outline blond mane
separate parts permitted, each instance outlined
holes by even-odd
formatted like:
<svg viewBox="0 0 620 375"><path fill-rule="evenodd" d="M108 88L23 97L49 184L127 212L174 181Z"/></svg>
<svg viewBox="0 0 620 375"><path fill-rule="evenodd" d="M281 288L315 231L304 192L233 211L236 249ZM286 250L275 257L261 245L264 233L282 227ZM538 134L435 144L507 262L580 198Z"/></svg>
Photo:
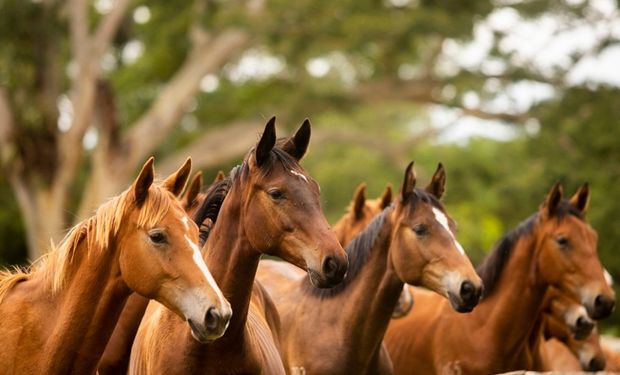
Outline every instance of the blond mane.
<svg viewBox="0 0 620 375"><path fill-rule="evenodd" d="M16 267L0 271L0 304L4 297L18 282L29 279L34 273L42 273L44 282L50 289L52 293L56 293L64 286L68 274L72 271L73 257L79 246L85 241L86 251L90 253L95 251L102 252L108 249L111 241L117 234L127 215L133 210L139 209L137 228L149 228L154 226L163 219L171 206L176 200L172 193L158 185L152 184L146 199L140 208L136 208L133 192L131 188L98 207L94 215L72 227L58 245L51 243L49 252L33 262L31 266L27 268Z"/></svg>

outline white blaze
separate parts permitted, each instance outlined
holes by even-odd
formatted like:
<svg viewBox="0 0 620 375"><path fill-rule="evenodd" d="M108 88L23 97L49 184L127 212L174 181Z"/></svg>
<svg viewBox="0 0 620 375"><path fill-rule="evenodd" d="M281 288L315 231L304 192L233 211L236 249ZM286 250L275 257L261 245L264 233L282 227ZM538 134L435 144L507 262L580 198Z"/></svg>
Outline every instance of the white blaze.
<svg viewBox="0 0 620 375"><path fill-rule="evenodd" d="M216 292L221 303L224 305L226 302L222 294L213 277L207 267L201 255L200 250L197 244L192 241L186 233L185 238L193 251L193 255L192 257L194 261L198 267L202 272L207 280L207 281Z"/></svg>
<svg viewBox="0 0 620 375"><path fill-rule="evenodd" d="M604 269L604 277L608 285L611 287L613 283L613 279L611 275L605 267Z"/></svg>
<svg viewBox="0 0 620 375"><path fill-rule="evenodd" d="M189 218L187 216L183 216L185 217L181 217L183 218L181 219L185 227L186 231L190 230L189 229Z"/></svg>
<svg viewBox="0 0 620 375"><path fill-rule="evenodd" d="M440 224L450 235L456 247L459 251L461 254L465 255L465 252L463 248L460 244L456 239L449 227L448 219L447 218L445 214L440 210L433 206L432 210L433 214L434 214L435 218Z"/></svg>
<svg viewBox="0 0 620 375"><path fill-rule="evenodd" d="M292 174L301 178L307 183L308 183L308 181L305 175L294 170L290 170L290 171Z"/></svg>

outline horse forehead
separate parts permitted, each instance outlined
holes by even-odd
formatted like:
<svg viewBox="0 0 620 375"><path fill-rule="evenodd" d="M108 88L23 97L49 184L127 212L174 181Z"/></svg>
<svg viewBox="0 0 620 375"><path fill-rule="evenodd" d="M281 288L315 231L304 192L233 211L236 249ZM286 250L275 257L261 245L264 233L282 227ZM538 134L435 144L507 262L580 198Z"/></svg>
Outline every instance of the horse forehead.
<svg viewBox="0 0 620 375"><path fill-rule="evenodd" d="M305 182L305 183L309 183L309 179L308 178L303 172L297 171L293 169L291 169L290 168L289 173L299 178Z"/></svg>
<svg viewBox="0 0 620 375"><path fill-rule="evenodd" d="M582 242L595 244L597 235L595 230L586 222L578 218L571 215L563 219L558 225L558 229L561 230L563 229L567 231L575 237L573 240L578 240Z"/></svg>

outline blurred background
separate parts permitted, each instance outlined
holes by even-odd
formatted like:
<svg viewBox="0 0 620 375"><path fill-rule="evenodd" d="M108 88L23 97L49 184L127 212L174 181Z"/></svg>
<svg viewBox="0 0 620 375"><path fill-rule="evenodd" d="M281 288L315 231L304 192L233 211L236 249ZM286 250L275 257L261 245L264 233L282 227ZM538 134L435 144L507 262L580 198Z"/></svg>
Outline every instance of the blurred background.
<svg viewBox="0 0 620 375"><path fill-rule="evenodd" d="M599 253L605 267L620 280L620 30L617 0L496 1L412 0L250 0L137 1L123 0L0 0L0 265L24 264L45 252L51 236L57 242L68 228L85 217L104 200L126 188L149 155L156 155L156 170L161 176L176 169L189 154L210 183L218 169L230 170L255 143L268 117L277 115L279 136L289 135L307 116L313 124L311 148L302 165L321 183L324 210L332 224L343 214L357 184L367 182L369 198L377 197L389 182L398 190L407 161L415 159L419 183L426 185L439 160L447 169L446 208L459 225L459 239L475 262L479 262L501 235L534 212L555 180L563 181L567 195L587 180L593 192L588 217L599 236ZM604 326L608 333L620 326L618 312Z"/></svg>

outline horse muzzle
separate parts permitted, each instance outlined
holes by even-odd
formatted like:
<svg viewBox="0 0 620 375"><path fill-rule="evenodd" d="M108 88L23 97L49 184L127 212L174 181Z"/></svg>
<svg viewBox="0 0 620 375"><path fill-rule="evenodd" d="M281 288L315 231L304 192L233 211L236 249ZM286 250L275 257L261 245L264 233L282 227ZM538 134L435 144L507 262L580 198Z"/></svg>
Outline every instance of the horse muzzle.
<svg viewBox="0 0 620 375"><path fill-rule="evenodd" d="M329 255L325 257L321 265L321 271L319 272L308 268L308 274L313 285L318 288L331 288L341 283L345 278L348 267L348 260L345 258L341 258Z"/></svg>
<svg viewBox="0 0 620 375"><path fill-rule="evenodd" d="M471 312L478 303L482 295L483 289L482 285L478 286L468 280L466 280L461 283L457 293L451 292L453 291L448 291L448 298L454 310L461 313Z"/></svg>
<svg viewBox="0 0 620 375"><path fill-rule="evenodd" d="M232 311L228 305L221 308L210 307L205 314L204 318L200 319L202 321L196 321L190 318L187 321L191 329L192 336L198 341L202 343L210 343L223 336L229 324L232 315Z"/></svg>

